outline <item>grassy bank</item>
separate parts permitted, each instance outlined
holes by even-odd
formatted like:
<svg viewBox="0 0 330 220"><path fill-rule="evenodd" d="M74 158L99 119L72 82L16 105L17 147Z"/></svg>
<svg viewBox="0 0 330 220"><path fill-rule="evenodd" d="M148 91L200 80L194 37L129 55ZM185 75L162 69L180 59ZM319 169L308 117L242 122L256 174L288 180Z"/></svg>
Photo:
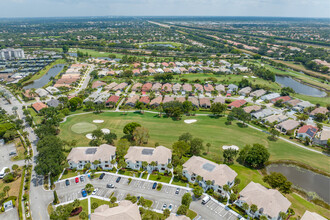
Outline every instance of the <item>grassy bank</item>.
<svg viewBox="0 0 330 220"><path fill-rule="evenodd" d="M100 128L107 128L116 133L119 138L124 135L122 131L124 126L128 123L134 121L149 129L149 133L150 137L147 146L155 146L155 143L171 148L172 145L182 133L189 132L194 136L204 139L204 144L211 143L210 152L204 152L204 157L217 162L222 162L222 145L236 145L241 149L247 144L260 143L267 147L271 155L270 161L285 160L291 160L298 161L328 172L328 158L324 155L311 152L281 140L274 142L268 140L265 133L249 128L241 128L235 123L229 126L225 125L226 118L221 118L217 119L206 116L183 117L183 120L175 121L170 118L160 118L155 114L147 113L143 114L137 113L126 113L128 114L108 112L107 113L95 114L92 113L79 116L68 117L66 122L60 125L60 137L65 140L77 139L77 146L88 146L89 140L85 137L86 133L78 134L73 132L71 128L74 124L84 122L93 124L92 120L101 119L105 122L101 124L95 124ZM185 124L184 120L188 118L193 119L197 119L197 122L192 124Z"/></svg>

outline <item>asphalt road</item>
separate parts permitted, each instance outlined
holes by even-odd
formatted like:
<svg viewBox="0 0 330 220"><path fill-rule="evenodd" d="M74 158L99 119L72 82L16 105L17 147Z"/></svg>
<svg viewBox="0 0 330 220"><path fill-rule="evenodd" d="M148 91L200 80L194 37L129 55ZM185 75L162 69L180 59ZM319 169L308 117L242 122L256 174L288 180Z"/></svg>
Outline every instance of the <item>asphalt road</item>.
<svg viewBox="0 0 330 220"><path fill-rule="evenodd" d="M164 204L173 206L172 213L176 212L181 203L181 199L184 193L191 192L191 190L185 187L181 187L167 184L163 184L163 188L159 191L152 189L153 181L134 178L129 185L127 176L122 176L120 182L116 183L117 177L122 175L107 173L102 180L96 179L91 180L86 177L84 182L75 183L74 178L69 179L71 184L67 187L64 180L56 183L56 190L61 203L65 203L82 198L81 191L87 183L93 184L94 188L98 188L96 196L104 198L109 198L112 194L120 201L124 200L127 194L130 194L136 196L142 196L146 199L152 200L153 203L151 208L157 211L161 211ZM198 213L197 219L202 220L217 219L228 219L233 220L238 218L233 213L224 209L218 202L210 200L206 205L201 205L201 199L192 201L190 208ZM111 183L115 185L114 189L106 188L106 184ZM179 194L175 194L176 188L180 188Z"/></svg>

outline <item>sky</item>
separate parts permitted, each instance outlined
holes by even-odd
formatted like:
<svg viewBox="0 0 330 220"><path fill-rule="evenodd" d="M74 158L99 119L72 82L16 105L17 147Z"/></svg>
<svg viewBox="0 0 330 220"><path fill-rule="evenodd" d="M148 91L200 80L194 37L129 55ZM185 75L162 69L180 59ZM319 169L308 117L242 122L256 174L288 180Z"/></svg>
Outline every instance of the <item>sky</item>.
<svg viewBox="0 0 330 220"><path fill-rule="evenodd" d="M53 17L88 16L259 16L282 17L323 17L330 18L330 0L0 0L0 17Z"/></svg>

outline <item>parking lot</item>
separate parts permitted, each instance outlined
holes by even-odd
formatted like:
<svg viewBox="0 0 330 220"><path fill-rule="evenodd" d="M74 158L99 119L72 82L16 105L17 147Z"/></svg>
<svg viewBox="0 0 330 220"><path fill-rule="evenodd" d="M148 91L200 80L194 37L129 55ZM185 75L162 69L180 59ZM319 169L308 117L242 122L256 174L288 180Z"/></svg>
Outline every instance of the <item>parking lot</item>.
<svg viewBox="0 0 330 220"><path fill-rule="evenodd" d="M87 183L91 183L98 190L95 195L104 198L109 198L111 195L116 197L118 201L123 201L128 194L136 196L142 196L146 199L153 201L151 208L157 210L161 210L164 204L168 205L172 203L172 212L175 213L180 205L182 196L191 190L186 188L172 185L164 185L160 191L152 188L154 182L141 179L133 179L129 185L127 176L121 176L121 180L117 183L116 181L119 175L107 173L101 181L99 178L90 180L86 175L85 177L85 181L76 183L74 178L69 179L70 185L66 187L65 181L56 182L56 188L59 199L61 203L75 200L82 197L81 191ZM191 208L198 213L197 219L201 220L206 219L237 219L234 215L225 209L214 201L210 200L206 205L202 205L200 200L191 202ZM115 188L107 188L106 185L110 183L114 184ZM179 190L178 194L176 194L177 187Z"/></svg>

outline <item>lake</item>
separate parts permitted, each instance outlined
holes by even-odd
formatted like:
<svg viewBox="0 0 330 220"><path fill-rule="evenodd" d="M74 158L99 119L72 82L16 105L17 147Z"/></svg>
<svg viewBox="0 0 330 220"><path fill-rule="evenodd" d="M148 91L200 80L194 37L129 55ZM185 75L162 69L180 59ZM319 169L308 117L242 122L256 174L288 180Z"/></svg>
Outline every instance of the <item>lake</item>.
<svg viewBox="0 0 330 220"><path fill-rule="evenodd" d="M28 86L23 87L23 89L40 88L47 84L52 76L53 77L54 77L60 73L63 69L65 65L63 64L59 64L55 65L43 76L41 78L34 81L33 82L33 83L26 85Z"/></svg>
<svg viewBox="0 0 330 220"><path fill-rule="evenodd" d="M330 178L326 176L319 174L316 173L312 171L295 166L283 164L273 164L266 167L268 173L269 172L278 172L283 174L292 184L309 192L314 192L327 203L330 203Z"/></svg>
<svg viewBox="0 0 330 220"><path fill-rule="evenodd" d="M327 93L319 89L303 84L295 80L290 77L284 76L280 76L276 75L275 77L275 81L283 86L292 88L295 92L300 94L317 97L323 97L327 96Z"/></svg>

